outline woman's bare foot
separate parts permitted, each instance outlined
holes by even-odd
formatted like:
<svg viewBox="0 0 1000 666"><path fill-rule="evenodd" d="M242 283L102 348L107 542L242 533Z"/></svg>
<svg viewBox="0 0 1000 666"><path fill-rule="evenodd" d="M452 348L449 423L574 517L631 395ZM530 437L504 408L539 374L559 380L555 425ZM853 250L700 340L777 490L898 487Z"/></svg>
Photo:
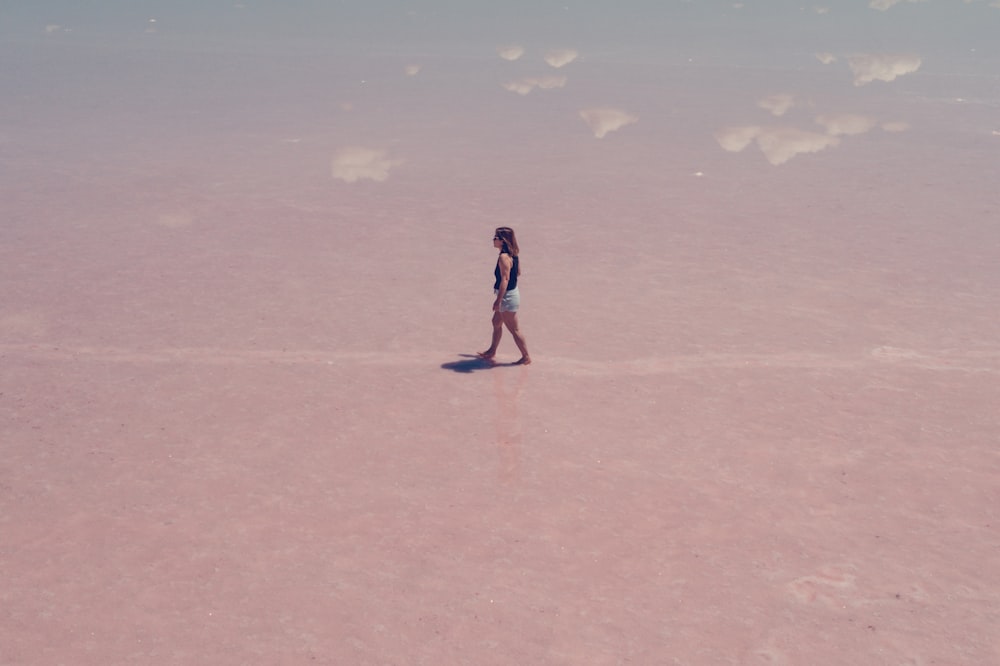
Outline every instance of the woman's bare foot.
<svg viewBox="0 0 1000 666"><path fill-rule="evenodd" d="M479 352L475 355L480 358L486 360L492 360L495 355L494 351L487 350L482 352Z"/></svg>
<svg viewBox="0 0 1000 666"><path fill-rule="evenodd" d="M527 356L524 356L514 363L514 365L527 365L531 363L531 359Z"/></svg>

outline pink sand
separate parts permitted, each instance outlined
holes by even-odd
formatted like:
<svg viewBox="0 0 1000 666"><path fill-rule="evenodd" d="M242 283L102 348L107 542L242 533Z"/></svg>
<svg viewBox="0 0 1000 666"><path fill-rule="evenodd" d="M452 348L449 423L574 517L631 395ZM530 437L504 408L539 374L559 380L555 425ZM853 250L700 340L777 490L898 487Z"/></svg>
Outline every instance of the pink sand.
<svg viewBox="0 0 1000 666"><path fill-rule="evenodd" d="M543 63L538 40L514 63L495 55L503 36L459 48L341 49L184 40L164 27L136 34L101 46L85 30L11 33L0 43L9 71L0 127L0 284L0 664L1000 664L1000 289L995 78L932 62L898 80L854 87L845 61L824 67L809 53L785 56L782 67L745 67L736 56L678 52L655 61L595 50L558 70ZM522 323L535 363L508 368L518 353L507 335L493 369L469 358L488 343L495 225L513 225L522 244ZM824 132L815 115L855 113L907 127L840 136L840 144L772 166L756 145L728 153L714 137L723 127L756 125ZM384 180L334 178L336 157L352 145L381 156ZM617 108L639 119L597 139L578 112L591 107ZM566 74L566 86L517 95L501 84L537 74ZM756 100L783 91L800 100L781 118L757 106Z"/></svg>

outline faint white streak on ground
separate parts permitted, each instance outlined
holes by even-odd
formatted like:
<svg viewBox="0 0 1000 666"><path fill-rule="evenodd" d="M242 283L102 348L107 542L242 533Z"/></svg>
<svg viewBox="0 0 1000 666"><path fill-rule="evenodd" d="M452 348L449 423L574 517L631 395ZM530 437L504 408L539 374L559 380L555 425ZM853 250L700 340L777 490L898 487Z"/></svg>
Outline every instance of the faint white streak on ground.
<svg viewBox="0 0 1000 666"><path fill-rule="evenodd" d="M590 108L579 111L579 115L587 124L593 132L595 137L599 139L611 132L638 121L638 115L616 108Z"/></svg>
<svg viewBox="0 0 1000 666"><path fill-rule="evenodd" d="M354 146L344 148L337 152L332 159L331 170L332 177L350 183L365 179L381 182L387 179L391 169L403 163L401 159L389 158L386 150Z"/></svg>
<svg viewBox="0 0 1000 666"><path fill-rule="evenodd" d="M7 339L20 337L35 338L46 335L48 331L47 318L41 311L28 311L12 312L0 315L0 336Z"/></svg>
<svg viewBox="0 0 1000 666"><path fill-rule="evenodd" d="M560 68L574 61L579 55L577 51L573 49L553 49L546 52L544 58L546 63L555 68Z"/></svg>
<svg viewBox="0 0 1000 666"><path fill-rule="evenodd" d="M180 213L171 213L159 215L155 221L157 225L172 228L183 228L191 226L194 222L193 216L187 213L182 212Z"/></svg>
<svg viewBox="0 0 1000 666"><path fill-rule="evenodd" d="M890 82L901 76L917 71L921 65L921 58L915 54L864 54L848 57L848 64L854 76L854 86L861 86L876 81Z"/></svg>
<svg viewBox="0 0 1000 666"><path fill-rule="evenodd" d="M737 353L707 352L696 354L637 358L628 360L600 361L568 357L538 356L537 372L549 370L561 374L603 376L668 374L717 368L739 369L771 368L856 369L878 364L902 365L923 370L1000 373L1000 350L962 351L951 349L935 351L880 346L853 354L825 354L817 352ZM327 349L257 349L180 347L176 348L140 349L47 343L0 343L0 356L10 359L15 358L61 362L95 361L137 364L179 363L214 365L235 365L278 364L335 366L356 365L387 366L434 366L454 359L454 352L428 351L405 353L356 351L350 352ZM495 370L503 371L502 363Z"/></svg>

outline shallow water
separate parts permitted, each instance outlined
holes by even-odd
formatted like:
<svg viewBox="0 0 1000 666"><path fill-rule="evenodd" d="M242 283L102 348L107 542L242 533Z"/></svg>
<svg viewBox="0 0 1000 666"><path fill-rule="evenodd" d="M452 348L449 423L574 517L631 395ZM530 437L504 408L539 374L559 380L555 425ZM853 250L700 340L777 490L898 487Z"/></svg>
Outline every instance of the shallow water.
<svg viewBox="0 0 1000 666"><path fill-rule="evenodd" d="M138 3L0 8L0 198L0 278L7 287L0 309L0 484L1 662L6 663L676 663L695 664L992 663L998 655L997 518L1000 340L996 170L1000 8L935 0L840 8L637 2L628 12L578 4L508 4L490 11L428 3L367 8L304 2L291 7ZM522 324L535 363L508 368L518 353L506 336L494 367L469 358L488 344L493 262L492 229L512 225L522 246Z"/></svg>

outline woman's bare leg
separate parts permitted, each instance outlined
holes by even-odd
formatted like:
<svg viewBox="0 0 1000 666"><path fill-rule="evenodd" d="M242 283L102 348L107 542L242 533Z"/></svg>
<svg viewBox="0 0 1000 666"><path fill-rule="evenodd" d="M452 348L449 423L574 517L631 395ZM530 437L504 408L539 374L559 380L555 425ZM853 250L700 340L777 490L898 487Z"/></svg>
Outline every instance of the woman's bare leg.
<svg viewBox="0 0 1000 666"><path fill-rule="evenodd" d="M500 312L494 312L492 320L492 338L490 347L485 351L478 353L478 356L485 359L492 359L496 352L497 348L502 336L503 328L503 320Z"/></svg>
<svg viewBox="0 0 1000 666"><path fill-rule="evenodd" d="M519 329L519 325L516 312L502 312L501 315L503 322L511 333L518 348L523 356L516 363L525 365L530 364L531 360L527 348L525 339Z"/></svg>

